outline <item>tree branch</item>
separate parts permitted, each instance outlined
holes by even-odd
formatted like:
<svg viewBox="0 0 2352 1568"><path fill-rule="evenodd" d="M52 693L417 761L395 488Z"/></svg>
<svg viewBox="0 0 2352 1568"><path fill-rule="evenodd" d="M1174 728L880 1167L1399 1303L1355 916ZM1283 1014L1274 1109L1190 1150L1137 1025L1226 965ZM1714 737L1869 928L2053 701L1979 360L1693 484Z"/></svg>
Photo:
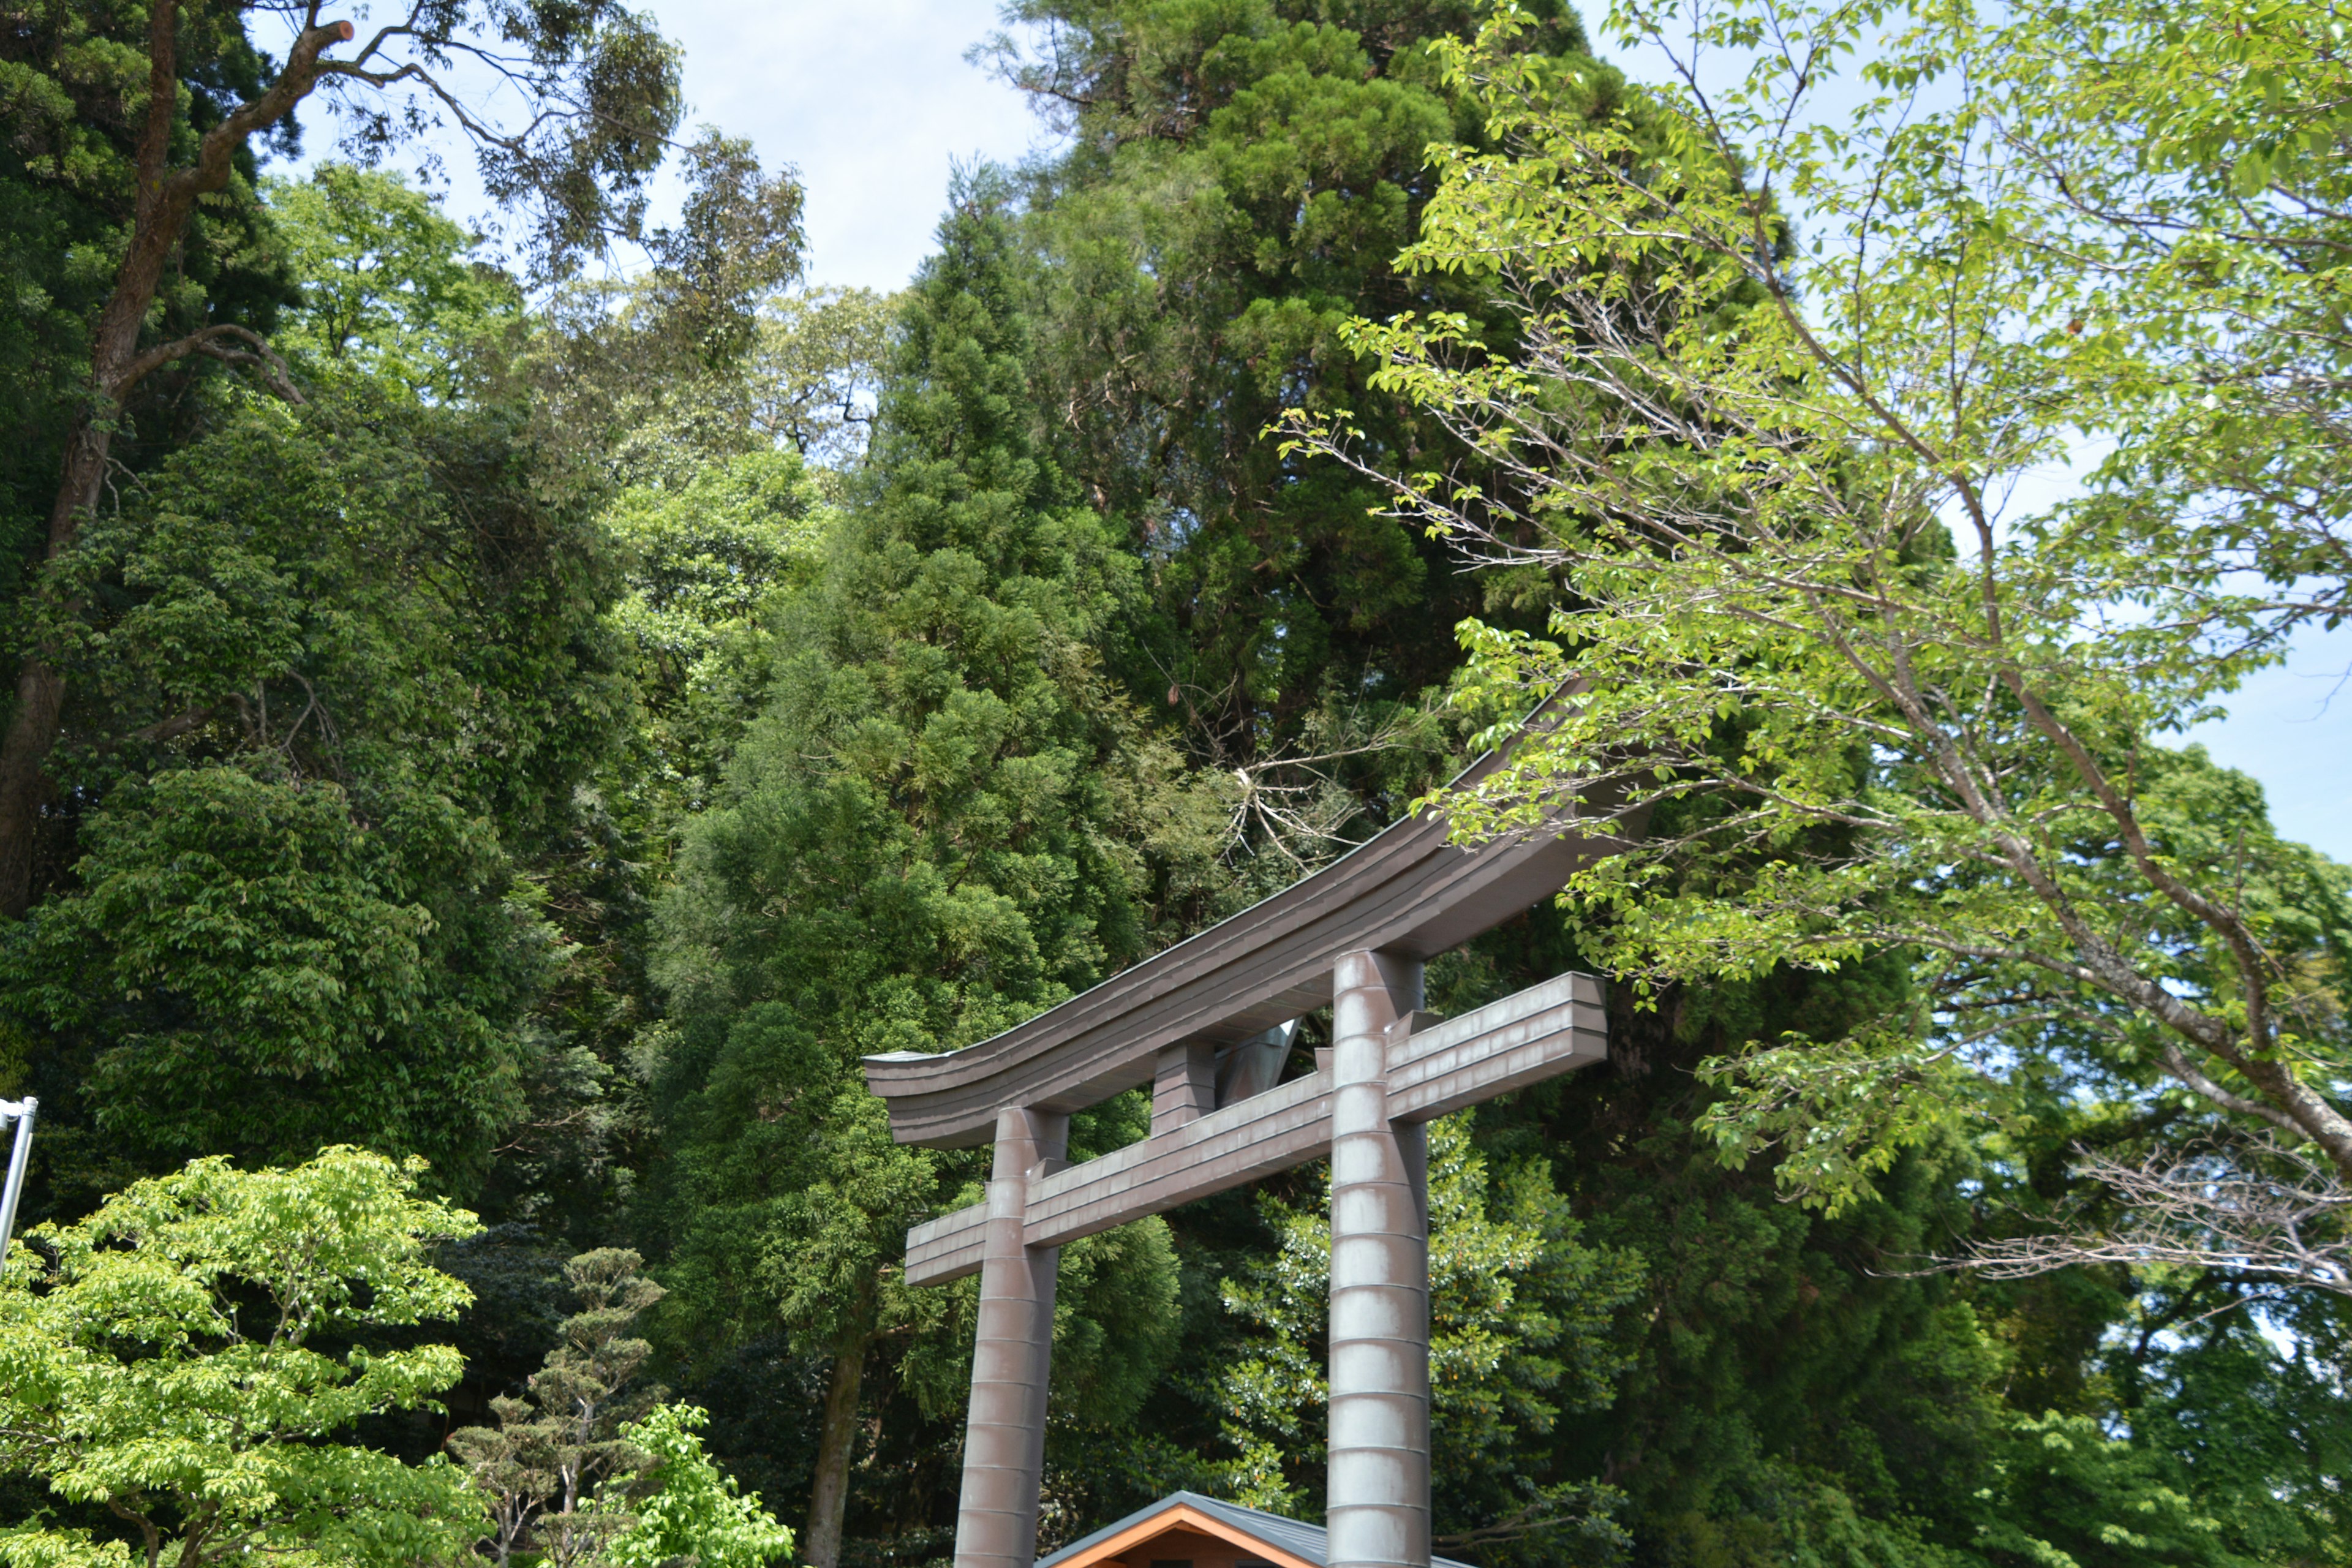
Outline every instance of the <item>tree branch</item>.
<svg viewBox="0 0 2352 1568"><path fill-rule="evenodd" d="M205 355L232 365L255 369L270 391L287 403L299 405L307 402L292 382L288 365L261 335L244 326L225 323L207 326L171 342L156 346L135 358L119 373L115 384L118 401L149 374L164 365L194 355ZM240 350L228 346L232 342L244 342L247 347Z"/></svg>

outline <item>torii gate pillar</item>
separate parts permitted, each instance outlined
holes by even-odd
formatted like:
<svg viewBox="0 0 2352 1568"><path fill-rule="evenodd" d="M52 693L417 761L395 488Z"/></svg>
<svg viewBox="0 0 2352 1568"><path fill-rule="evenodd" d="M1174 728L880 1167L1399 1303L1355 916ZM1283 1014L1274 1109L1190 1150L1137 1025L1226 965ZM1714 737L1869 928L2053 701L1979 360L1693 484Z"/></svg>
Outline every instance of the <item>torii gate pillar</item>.
<svg viewBox="0 0 2352 1568"><path fill-rule="evenodd" d="M1034 1563L1059 1247L1028 1247L1024 1237L1029 1178L1065 1165L1068 1115L1008 1107L997 1118L980 1289L965 1454L956 1539L956 1568L1030 1568Z"/></svg>
<svg viewBox="0 0 2352 1568"><path fill-rule="evenodd" d="M1336 965L1333 1024L1327 1516L1328 1568L1427 1568L1432 1557L1426 1126L1391 1121L1388 1100L1390 1026L1419 1009L1423 967L1418 960L1371 951L1342 955Z"/></svg>

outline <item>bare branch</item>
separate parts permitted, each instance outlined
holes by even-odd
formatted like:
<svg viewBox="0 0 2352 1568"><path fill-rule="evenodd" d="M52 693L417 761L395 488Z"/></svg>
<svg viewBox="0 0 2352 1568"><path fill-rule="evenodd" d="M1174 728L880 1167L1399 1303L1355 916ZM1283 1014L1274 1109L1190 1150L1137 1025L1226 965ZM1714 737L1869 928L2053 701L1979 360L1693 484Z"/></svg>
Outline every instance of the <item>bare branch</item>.
<svg viewBox="0 0 2352 1568"><path fill-rule="evenodd" d="M2172 1266L2209 1269L2352 1295L2352 1194L2325 1165L2275 1142L2231 1149L2158 1154L2133 1164L2078 1145L2074 1172L2124 1208L2120 1226L2096 1226L2082 1218L2082 1204L2053 1229L2023 1237L1979 1241L1959 1258L1939 1259L1925 1272L1972 1271L1997 1279L2023 1279L2082 1265Z"/></svg>

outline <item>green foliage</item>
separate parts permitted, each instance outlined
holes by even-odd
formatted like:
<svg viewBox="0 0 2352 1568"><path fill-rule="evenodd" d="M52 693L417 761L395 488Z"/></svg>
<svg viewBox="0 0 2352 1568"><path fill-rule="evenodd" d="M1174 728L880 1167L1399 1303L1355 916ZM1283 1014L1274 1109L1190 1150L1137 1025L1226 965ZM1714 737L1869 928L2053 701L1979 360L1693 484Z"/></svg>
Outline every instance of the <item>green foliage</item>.
<svg viewBox="0 0 2352 1568"><path fill-rule="evenodd" d="M148 8L45 0L13 7L0 94L0 290L9 301L9 331L0 334L0 424L13 433L0 463L0 626L20 637L18 596L42 544L70 417L90 371L90 337L113 282L136 186L131 153L149 75L142 47ZM191 216L171 274L158 292L152 324L159 338L175 337L208 322L236 322L266 331L292 291L267 237L250 153L239 153L225 188ZM183 109L173 131L183 143L260 85L267 62L236 26L209 13L183 30ZM120 439L129 465L143 468L186 431L186 409L174 405L205 373L185 363L162 370L130 413Z"/></svg>
<svg viewBox="0 0 2352 1568"><path fill-rule="evenodd" d="M174 457L115 514L87 524L58 572L76 596L53 611L56 641L82 696L57 766L87 793L77 886L0 935L8 1014L41 1046L34 1077L59 1110L61 1174L86 1192L200 1151L285 1161L333 1140L429 1154L442 1181L465 1188L481 1181L488 1150L520 1115L533 1056L522 1017L553 976L561 953L514 865L569 818L571 789L604 750L622 701L614 647L594 620L611 577L583 518L541 506L511 426L494 414L358 398L289 411L258 402L231 405L219 430ZM76 1123L105 1137L79 1143Z"/></svg>
<svg viewBox="0 0 2352 1568"><path fill-rule="evenodd" d="M454 1183L478 1182L487 1142L517 1114L520 1044L513 1028L545 965L529 913L481 896L509 879L495 842L441 797L421 792L351 795L331 782L276 780L228 766L198 766L124 784L86 826L79 895L53 902L15 933L6 952L10 1012L26 1026L88 1052L79 1087L97 1140L147 1159L218 1150L269 1160L337 1138L447 1162Z"/></svg>
<svg viewBox="0 0 2352 1568"><path fill-rule="evenodd" d="M1007 14L1041 30L1034 57L999 44L1001 66L1072 137L1068 152L1042 174L1034 233L1053 264L1047 278L1041 368L1064 461L1146 564L1144 612L1114 666L1150 706L1174 721L1197 762L1321 797L1315 807L1244 812L1250 844L1289 843L1311 859L1386 821L1444 763L1444 742L1413 720L1419 698L1457 662L1444 628L1487 602L1488 585L1456 571L1444 549L1373 510L1381 492L1328 465L1297 461L1261 436L1286 405L1357 406L1382 452L1425 454L1444 434L1399 401L1361 398L1370 370L1342 332L1349 317L1433 303L1486 310L1475 291L1395 267L1433 185L1425 165L1431 144L1482 139L1477 105L1440 80L1432 42L1475 26L1469 4L1309 4L1296 0L1030 0ZM1582 39L1572 15L1550 4L1528 47L1574 54ZM1275 854L1265 890L1295 875L1297 863Z"/></svg>
<svg viewBox="0 0 2352 1568"><path fill-rule="evenodd" d="M783 594L815 574L820 542L836 515L799 458L789 451L751 451L703 467L681 486L637 486L617 496L602 519L623 556L626 589L611 620L635 654L635 684L646 715L614 788L617 805L646 838L660 840L674 835L692 813L709 805L718 773L732 753L766 687L776 648L773 618Z"/></svg>
<svg viewBox="0 0 2352 1568"><path fill-rule="evenodd" d="M760 301L800 276L803 247L801 188L789 169L771 177L763 174L749 142L709 127L684 151L682 174L688 184L677 226L655 229L646 238L653 264L635 289L665 338L706 370L722 370L740 360L755 341Z"/></svg>
<svg viewBox="0 0 2352 1568"><path fill-rule="evenodd" d="M1876 950L1912 949L1948 1048L1997 1037L2021 1050L2053 1015L2243 1132L2278 1130L2352 1176L2336 896L2308 852L2280 844L2250 799L2213 819L2175 806L2207 764L2158 745L2274 658L2296 626L2338 614L2325 495L2286 510L2221 465L2172 486L2149 481L2216 379L2263 398L2292 356L2306 396L2326 398L2329 348L2290 349L2283 302L2167 292L2179 258L2147 240L2150 226L2182 226L2185 240L2239 221L2191 175L2151 173L2092 115L2116 59L2082 68L2047 52L2037 18L1979 19L1966 7L1886 14L1731 0L1686 26L1632 5L1614 13L1620 32L1669 50L1719 47L1743 68L1726 93L1646 89L1607 114L1605 73L1524 53L1532 15L1505 8L1473 44L1442 45L1449 79L1480 92L1503 152L1450 151L1410 268L1484 279L1517 302L1521 343L1496 353L1482 324L1445 311L1358 324L1350 340L1383 364L1374 382L1440 419L1486 466L1395 474L1396 508L1494 560L1546 565L1566 581L1548 640L1466 621L1464 707L1515 719L1575 672L1585 692L1498 777L1444 802L1467 837L1540 817L1570 780L1620 779L1622 808L1651 817L1639 846L1578 874L1568 895L1592 914L1592 954L1638 984L1850 963ZM1851 1099L1853 1062L1876 1058L1888 1082L1933 1071L1905 1048L1912 1020L1887 1018L1830 1065L1801 1042L1749 1066L1758 1092L1727 1131L1783 1138L1775 1108ZM2003 516L2000 497L2092 431L2120 444L2079 498ZM1832 1205L1867 1190L1869 1160L1807 1155L1789 1167L1797 1189ZM2109 40L2134 72L2153 67L2166 33L2118 6ZM1346 422L1299 413L1300 446L1376 466ZM1853 113L1814 109L1843 56L1866 47ZM1920 1129L1894 1106L1822 1139L1910 1140ZM1807 214L1805 247L1789 245L1780 193ZM2292 249L2305 220L2284 217L2258 244ZM2004 156L2015 136L2049 150L2044 163ZM1922 111L1921 84L1948 77L1950 97ZM1760 39L1803 37L1803 64Z"/></svg>
<svg viewBox="0 0 2352 1568"><path fill-rule="evenodd" d="M580 508L543 497L536 460L511 407L421 407L363 385L292 410L257 399L232 399L212 433L172 458L114 513L88 522L60 563L46 628L82 693L58 767L77 787L101 791L126 773L177 761L274 750L305 774L415 778L492 821L510 846L528 846L567 816L569 792L626 706L616 648L599 617L616 587L609 548Z"/></svg>
<svg viewBox="0 0 2352 1568"><path fill-rule="evenodd" d="M337 1147L294 1169L241 1173L217 1156L132 1185L71 1226L42 1226L13 1248L0 1291L0 1470L30 1472L61 1500L99 1504L139 1533L147 1558L162 1551L187 1568L289 1552L384 1568L446 1558L476 1531L480 1509L461 1474L437 1459L415 1467L348 1440L354 1423L384 1411L425 1407L459 1375L458 1354L447 1346L416 1344L396 1331L454 1315L470 1300L463 1285L430 1266L431 1247L478 1229L471 1215L414 1195L422 1165ZM34 1521L0 1529L0 1559L17 1568L131 1563L127 1542Z"/></svg>
<svg viewBox="0 0 2352 1568"><path fill-rule="evenodd" d="M478 1285L453 1424L423 1415L457 1367L409 1321L340 1320L274 1362L266 1286L221 1273L187 1340L45 1330L66 1278L0 1290L0 1405L60 1366L121 1370L82 1476L140 1475L163 1552L199 1517L152 1469L260 1509L253 1478L294 1477L251 1544L303 1561L669 1563L917 1562L947 1551L976 1287L908 1290L895 1268L907 1224L980 1196L976 1159L897 1146L858 1057L967 1045L1093 983L1402 812L1467 731L1534 700L1570 664L1602 677L1553 755L1652 761L1649 850L1431 968L1432 1000L1457 1011L1566 968L1609 963L1651 987L1614 998L1612 1062L1435 1130L1439 1549L1496 1568L1622 1561L1652 1568L2142 1568L2346 1561L2345 1307L2322 1292L2268 1299L2258 1258L2177 1260L2100 1169L2294 1177L2295 1161L2172 1069L2167 1026L2102 982L1914 941L1927 921L2052 945L2064 921L1998 864L1807 605L1724 520L1775 528L1811 585L1892 595L1843 625L1958 631L1907 648L2071 901L2175 1002L2249 1028L2242 956L2151 879L2225 893L2255 942L2277 1061L2340 1111L2347 873L2273 832L2252 782L2154 742L2336 590L2259 608L2260 580L2340 583L2342 46L2309 5L2226 14L2092 0L2009 16L1716 7L1699 18L1711 60L1781 26L1807 93L1861 70L1860 109L1763 133L1798 77L1749 55L1704 107L1592 63L1569 15L1385 0L1037 0L1036 56L998 58L1073 136L1013 205L992 176L965 184L914 291L796 291L800 193L716 132L693 144L681 221L661 231L633 203L678 64L643 24L604 9L516 16L593 131L492 153L555 288L525 295L425 195L369 165L263 182L247 155L189 217L137 346L215 323L272 332L309 404L247 400L201 354L154 370L116 423L108 489L53 563L39 535L128 227L147 13L31 4L0 44L0 404L22 436L0 458L7 647L43 647L69 679L30 919L0 926L0 1093L42 1095L37 1216L196 1152L292 1161L330 1142L416 1152L507 1224L439 1259ZM1310 1169L1063 1249L1044 1506L1049 1544L1185 1484L1312 1512L1320 1483L1324 1201ZM1 1561L129 1564L137 1527L32 1467L1 1481ZM273 68L220 9L182 12L175 159ZM2111 426L2085 498L1955 551L1966 497ZM2024 688L2125 786L2143 857L2000 672L1971 595L1988 561ZM116 1305L197 1278L100 1237L80 1256ZM2107 1258L2006 1281L1914 1271L2095 1241ZM1143 1135L1133 1094L1074 1118L1078 1159ZM238 1459L221 1413L277 1395L302 1419ZM626 231L653 264L625 285L552 275ZM1260 437L1292 405L1360 471ZM1864 390L1963 463L1906 459ZM1451 513L1371 516L1395 470ZM727 1473L813 1515L796 1544ZM711 1411L649 1402L655 1359ZM1434 712L1471 614L1476 668ZM1862 171L1894 168L1856 247ZM250 1179L202 1162L203 1205ZM315 1223L290 1196L253 1234Z"/></svg>
<svg viewBox="0 0 2352 1568"><path fill-rule="evenodd" d="M2242 1309L2184 1321L2212 1308L2231 1287L2210 1277L2152 1290L2134 1326L2142 1359L2116 1366L2112 1374L2128 1405L2132 1442L2162 1460L2161 1477L2172 1489L2196 1496L2201 1512L2220 1516L2222 1545L2240 1557L2260 1562L2341 1560L2352 1552L2352 1516L2341 1478L2352 1472L2352 1434L2342 1418L2346 1324L2352 1317L2342 1303L2321 1296L2285 1312L2268 1306L2265 1321Z"/></svg>
<svg viewBox="0 0 2352 1568"><path fill-rule="evenodd" d="M846 471L863 463L898 301L866 289L817 288L772 300L762 315L755 348L745 363L753 395L752 423L772 440L788 447L821 470Z"/></svg>
<svg viewBox="0 0 2352 1568"><path fill-rule="evenodd" d="M1580 1227L1539 1166L1522 1163L1495 1177L1470 1140L1468 1113L1430 1123L1428 1163L1433 1463L1439 1550L1476 1549L1488 1563L1612 1562L1626 1539L1611 1517L1622 1500L1608 1488L1559 1473L1552 1439L1561 1415L1605 1407L1630 1364L1618 1317L1643 1289L1643 1265L1639 1254L1581 1245ZM1229 1478L1237 1500L1279 1511L1316 1510L1321 1487L1323 1409L1328 1391L1324 1335L1329 1292L1328 1173L1312 1207L1297 1210L1270 1196L1259 1199L1279 1251L1223 1289L1224 1304L1258 1331L1219 1378L1229 1442L1240 1450Z"/></svg>
<svg viewBox="0 0 2352 1568"><path fill-rule="evenodd" d="M744 1131L798 1110L845 1129L869 1119L829 1097L863 1098L855 1058L884 1049L941 1049L985 1037L1083 985L1139 950L1148 868L1134 847L1173 769L1148 747L1097 671L1088 641L1114 608L1124 573L1090 515L1062 500L1058 477L1033 454L1005 218L979 204L948 221L948 248L914 293L898 374L887 398L874 493L832 532L819 579L785 606L776 639L782 649L767 708L740 747L721 805L696 825L668 910L667 984L677 1020L674 1081L696 1094L677 1111L682 1126L711 1114ZM744 1169L714 1184L712 1199L770 1185Z"/></svg>
<svg viewBox="0 0 2352 1568"><path fill-rule="evenodd" d="M956 1303L937 1292L908 1292L889 1269L908 1223L953 1204L973 1170L968 1160L897 1146L856 1067L864 1054L956 1047L997 1032L1139 954L1152 902L1187 911L1213 883L1195 847L1215 837L1170 754L1151 742L1099 668L1094 643L1113 621L1130 576L1101 529L1040 452L1027 384L1026 288L1001 192L984 180L960 190L936 257L909 296L866 479L825 539L821 566L776 614L772 678L710 810L692 823L663 912L657 975L670 1000L656 1060L657 1104L670 1155L656 1201L681 1321L705 1347L775 1324L805 1351L862 1361L873 1337L895 1326L924 1336L952 1321ZM1124 1279L1097 1293L1149 1303L1170 1260L1163 1239L1100 1245ZM951 1337L913 1356L908 1377L945 1407L966 1342ZM1128 1389L1150 1374L1102 1351L1097 1386ZM842 1462L845 1426L819 1465Z"/></svg>
<svg viewBox="0 0 2352 1568"><path fill-rule="evenodd" d="M629 1524L611 1540L605 1558L618 1568L663 1568L669 1563L688 1568L759 1568L793 1552L793 1534L762 1509L757 1493L739 1494L734 1479L724 1475L704 1453L698 1431L708 1424L708 1413L692 1405L663 1405L622 1429L624 1437L649 1458L646 1470L616 1479L614 1489L651 1489L631 1499Z"/></svg>
<svg viewBox="0 0 2352 1568"><path fill-rule="evenodd" d="M1966 1237L2022 1223L2065 1185L2066 1127L1991 1152L1944 1128L1898 1152L1874 1181L1876 1194L1833 1216L1785 1200L1767 1159L1724 1163L1706 1129L1712 1100L1692 1068L1792 1031L1833 1039L1900 997L1905 965L1889 954L1829 976L1786 970L1751 983L1673 987L1654 1012L1612 1007L1612 1066L1481 1108L1477 1138L1499 1163L1539 1157L1584 1217L1584 1244L1643 1260L1643 1294L1626 1315L1632 1365L1614 1380L1611 1403L1557 1426L1551 1459L1566 1476L1606 1477L1621 1489L1636 1561L1687 1568L1801 1562L2013 1568L2027 1541L2111 1563L2172 1561L2096 1540L2107 1524L2198 1521L2185 1561L2333 1561L2336 1446L2318 1435L2341 1396L2318 1391L2340 1375L2338 1312L2307 1302L2308 1349L2284 1356L2231 1301L2239 1283L2185 1270L2142 1297L2124 1269L2081 1268L2007 1285L1918 1270ZM1499 961L1559 967L1541 929L1568 923L1554 913L1524 933L1499 932L1432 974L1432 997L1476 1001L1504 982L1478 969ZM2095 1452L2042 1444L2042 1430L2087 1420L2107 1446Z"/></svg>
<svg viewBox="0 0 2352 1568"><path fill-rule="evenodd" d="M1916 1154L1891 1173L1885 1199L1834 1225L1774 1200L1766 1176L1719 1169L1663 1084L1644 1082L1604 1103L1576 1105L1546 1139L1565 1151L1573 1137L1614 1137L1559 1163L1591 1210L1590 1238L1647 1262L1642 1330L1610 1409L1564 1433L1558 1462L1571 1474L1612 1473L1628 1496L1623 1524L1667 1563L1763 1563L1845 1542L1854 1561L1937 1562L1934 1547L1965 1540L2001 1420L2000 1348L1971 1310L1926 1281L1884 1278L1928 1244L1948 1191L1938 1171Z"/></svg>
<svg viewBox="0 0 2352 1568"><path fill-rule="evenodd" d="M662 1398L662 1390L628 1388L652 1352L649 1342L634 1335L638 1317L665 1294L659 1286L638 1273L642 1257L628 1249L601 1248L569 1259L562 1277L582 1309L562 1321L559 1342L528 1383L528 1397L499 1396L489 1402L499 1427L468 1427L451 1432L446 1445L486 1499L492 1531L478 1546L503 1566L521 1552L557 1568L610 1561L614 1533L627 1527L625 1517L596 1503L606 1489L625 1487L616 1473L643 1466L648 1455L629 1434L629 1424Z"/></svg>
<svg viewBox="0 0 2352 1568"><path fill-rule="evenodd" d="M768 306L799 274L802 260L801 192L791 171L764 175L747 143L706 128L686 154L687 194L679 225L645 236L652 265L628 279L571 279L549 296L518 370L530 392L534 435L553 475L569 492L600 499L630 485L685 486L703 464L775 446L779 437L756 416L763 385L756 354L775 348L775 327Z"/></svg>
<svg viewBox="0 0 2352 1568"><path fill-rule="evenodd" d="M365 165L426 128L455 124L472 144L483 189L492 201L518 216L516 246L540 280L564 278L584 258L604 256L616 238L646 239L647 185L669 152L682 110L678 53L645 16L606 0L538 9L503 0L456 5L420 13L415 23L385 36L368 59L329 60L324 84L343 125L342 146ZM483 74L461 84L446 76L453 57L473 60ZM685 160L694 171L701 150L716 138L705 136Z"/></svg>
<svg viewBox="0 0 2352 1568"><path fill-rule="evenodd" d="M2052 1415L2019 1422L2011 1458L2000 1466L2000 1499L2013 1510L1990 1516L1979 1529L1975 1545L1992 1562L2063 1568L2103 1563L2224 1564L2246 1562L2225 1549L2221 1521L2202 1513L2189 1499L2149 1474L2151 1467L2129 1444L2107 1436L2089 1417Z"/></svg>
<svg viewBox="0 0 2352 1568"><path fill-rule="evenodd" d="M610 1070L564 1017L550 1029L530 1016L551 990L568 1003L594 956L561 928L593 886L594 803L574 793L609 760L634 709L627 647L604 617L621 584L610 539L551 477L524 407L488 396L506 289L472 273L466 237L396 181L327 170L314 183L271 188L295 208L278 226L295 254L361 268L331 308L352 333L339 362L318 336L312 401L296 409L233 395L205 400L206 430L144 474L124 477L114 507L83 524L27 616L74 691L50 770L69 791L57 814L59 893L0 936L8 1027L47 1107L45 1199L70 1209L131 1176L205 1151L286 1162L334 1141L426 1154L452 1190L483 1191L491 1150L525 1122L579 1130L567 1153L555 1137L530 1135L499 1177L509 1194L555 1172L595 1181ZM449 376L429 399L394 377L412 359ZM325 331L306 312L294 336Z"/></svg>
<svg viewBox="0 0 2352 1568"><path fill-rule="evenodd" d="M272 178L262 188L289 268L300 282L302 298L275 341L298 373L329 375L348 367L390 395L404 391L437 403L461 396L478 374L487 340L520 325L521 297L513 281L488 263L467 259L478 239L442 214L437 201L394 173L326 162L300 181Z"/></svg>

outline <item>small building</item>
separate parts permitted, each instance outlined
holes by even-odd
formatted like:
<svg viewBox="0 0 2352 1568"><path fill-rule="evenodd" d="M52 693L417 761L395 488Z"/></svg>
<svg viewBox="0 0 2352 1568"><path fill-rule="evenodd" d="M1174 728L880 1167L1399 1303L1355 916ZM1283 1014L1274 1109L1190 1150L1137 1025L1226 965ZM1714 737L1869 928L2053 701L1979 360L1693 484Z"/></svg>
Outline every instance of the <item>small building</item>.
<svg viewBox="0 0 2352 1568"><path fill-rule="evenodd" d="M1320 1526L1180 1490L1041 1559L1035 1568L1327 1568L1326 1530ZM1468 1568L1447 1558L1433 1557L1432 1568Z"/></svg>

